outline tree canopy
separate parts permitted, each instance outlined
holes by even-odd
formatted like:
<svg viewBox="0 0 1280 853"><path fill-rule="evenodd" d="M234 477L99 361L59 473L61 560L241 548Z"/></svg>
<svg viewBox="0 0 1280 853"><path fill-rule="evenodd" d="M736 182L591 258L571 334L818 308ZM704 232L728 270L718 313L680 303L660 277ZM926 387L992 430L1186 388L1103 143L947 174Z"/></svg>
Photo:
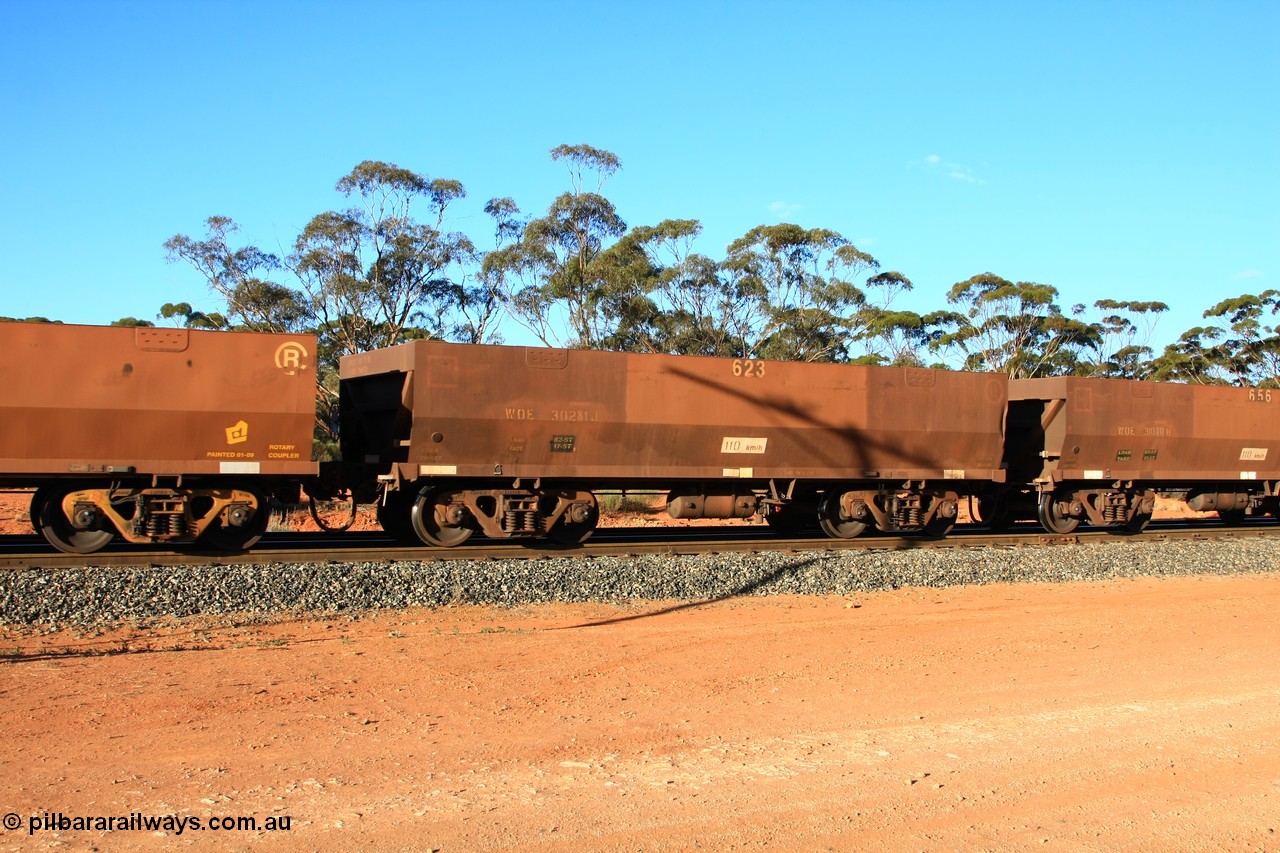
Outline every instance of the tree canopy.
<svg viewBox="0 0 1280 853"><path fill-rule="evenodd" d="M179 233L164 243L169 258L197 270L224 305L215 311L197 311L188 300L163 305L157 319L194 328L316 332L322 343L321 383L331 397L337 391L332 372L339 356L422 338L477 343L502 342L501 329L515 323L545 345L645 352L989 370L1025 377L1068 374L1220 384L1278 385L1280 378L1280 297L1275 289L1223 300L1204 311L1205 324L1189 330L1157 355L1150 346L1156 323L1169 306L1161 302L1107 299L1063 309L1057 286L983 272L953 284L936 310L919 313L894 304L914 284L835 230L786 222L759 224L728 244L719 259L696 249L704 231L698 219L676 216L651 224L629 224L606 193L607 183L624 168L617 154L585 143L551 148L548 159L565 167L568 182L539 215L525 215L513 197L493 197L484 206L493 231L477 240L457 228L453 210L467 195L463 183L368 159L334 184L344 204L311 217L283 257L237 240L240 228L229 216L211 216L200 239ZM146 324L147 320L123 318L118 324Z"/></svg>

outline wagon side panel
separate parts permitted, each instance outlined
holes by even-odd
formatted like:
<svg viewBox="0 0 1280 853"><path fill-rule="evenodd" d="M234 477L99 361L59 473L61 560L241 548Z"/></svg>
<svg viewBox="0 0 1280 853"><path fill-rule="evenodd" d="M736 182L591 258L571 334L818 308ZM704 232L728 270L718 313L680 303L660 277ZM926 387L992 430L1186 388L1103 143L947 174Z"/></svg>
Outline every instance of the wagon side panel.
<svg viewBox="0 0 1280 853"><path fill-rule="evenodd" d="M18 323L0 323L0 367L8 385L0 403L4 427L0 432L0 472L12 479L33 475L92 475L118 473L169 475L265 474L304 475L315 473L311 450L315 413L315 338L303 335L274 335L145 328L120 328Z"/></svg>

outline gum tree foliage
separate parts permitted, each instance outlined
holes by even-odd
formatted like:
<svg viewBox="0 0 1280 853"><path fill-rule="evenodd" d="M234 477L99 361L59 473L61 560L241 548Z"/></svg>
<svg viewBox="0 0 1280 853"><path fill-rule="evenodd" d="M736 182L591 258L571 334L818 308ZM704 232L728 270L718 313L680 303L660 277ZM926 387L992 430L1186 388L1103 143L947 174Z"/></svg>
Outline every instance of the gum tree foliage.
<svg viewBox="0 0 1280 853"><path fill-rule="evenodd" d="M348 209L323 212L312 218L295 241L292 253L284 259L253 246L233 247L232 238L240 228L229 217L210 217L203 241L179 234L164 243L170 261L185 261L201 273L228 306L225 315L194 312L187 303L165 305L161 315L196 325L279 332L315 331L335 355L360 352L420 337L461 338L481 337L492 331L494 307L487 305L481 288L467 286L466 270L474 263L476 251L467 235L444 228L449 205L466 195L463 186L456 180L428 177L385 162L364 161L337 182L336 190L353 203ZM280 277L292 274L296 287L279 282Z"/></svg>
<svg viewBox="0 0 1280 853"><path fill-rule="evenodd" d="M466 343L500 343L502 339L497 327L505 312L505 295L502 278L485 260L491 254L518 239L524 224L520 219L520 210L512 198L491 198L483 209L494 221L494 250L479 255L462 287L460 303L456 306L462 321L456 325L454 339Z"/></svg>
<svg viewBox="0 0 1280 853"><path fill-rule="evenodd" d="M603 188L622 166L614 153L581 143L552 148L550 160L567 168L568 186L539 217L526 218L511 198L494 198L484 206L493 223L492 250L480 252L468 237L446 225L465 190L458 181L419 174L382 161L363 161L335 184L346 205L311 218L283 258L237 240L238 225L229 217L210 217L203 239L178 234L165 243L169 259L191 264L225 304L216 311L197 311L187 302L165 304L159 318L192 328L315 332L321 339L322 408L336 396L335 366L340 355L425 337L480 343L499 341L499 324L506 313L546 344L646 352L918 366L938 358L950 366L1028 376L1064 374L1275 386L1280 380L1280 298L1275 290L1223 300L1205 312L1205 320L1153 359L1149 341L1165 303L1105 299L1062 312L1056 287L983 274L953 285L943 309L921 314L895 308L894 299L913 287L906 274L881 270L879 262L833 230L785 224L759 225L731 243L720 261L694 251L703 226L695 219L674 218L629 228ZM118 325L148 322L124 317Z"/></svg>
<svg viewBox="0 0 1280 853"><path fill-rule="evenodd" d="M280 259L251 245L234 249L230 241L240 227L229 217L213 216L206 220L207 236L201 241L179 233L164 243L169 262L185 261L204 277L213 291L225 301L227 328L269 332L292 332L306 327L311 319L300 293L270 279L283 268ZM183 312L176 310L167 317L181 316Z"/></svg>
<svg viewBox="0 0 1280 853"><path fill-rule="evenodd" d="M876 274L866 281L866 291L876 295L874 299L869 298L855 315L856 325L854 341L861 353L852 360L859 364L918 367L926 366L924 356L945 331L943 327L949 316L948 312L932 312L922 315L912 311L893 309L892 304L898 295L913 288L911 281L899 271L889 271Z"/></svg>
<svg viewBox="0 0 1280 853"><path fill-rule="evenodd" d="M988 272L955 284L948 292L947 302L960 307L961 311L935 315L934 319L946 330L934 340L934 351L956 351L965 370L1003 372L1014 378L1027 378L1072 372L1078 363L1081 349L1098 347L1099 333L1097 329L1078 319L1064 315L1056 302L1058 291L1052 286L1028 282L1012 282Z"/></svg>
<svg viewBox="0 0 1280 853"><path fill-rule="evenodd" d="M194 312L187 303L165 305L160 315L194 327L280 332L315 332L321 343L316 365L321 392L321 434L323 443L331 444L337 393L337 361L343 355L393 345L407 340L433 337L482 341L492 337L499 305L482 283L467 278L477 253L468 236L444 227L449 206L466 194L461 182L428 177L385 162L364 161L337 182L336 190L352 202L348 209L328 211L315 216L297 237L291 254L284 259L251 245L237 247L231 242L239 227L229 217L210 217L204 240L178 234L165 243L169 260L190 263L226 302L226 314ZM294 287L279 281L292 276Z"/></svg>
<svg viewBox="0 0 1280 853"><path fill-rule="evenodd" d="M618 321L609 343L627 351L698 355L731 356L739 354L725 320L730 311L716 262L691 250L703 230L699 222L691 219L669 219L652 226L639 226L631 230L610 250L608 261L615 295L610 307L618 313Z"/></svg>
<svg viewBox="0 0 1280 853"><path fill-rule="evenodd" d="M169 320L179 319L184 327L188 328L214 330L225 330L230 327L227 318L218 312L206 313L195 310L190 303L167 303L162 306L158 316L162 319Z"/></svg>
<svg viewBox="0 0 1280 853"><path fill-rule="evenodd" d="M1153 362L1154 378L1166 381L1178 381L1199 384L1234 384L1273 388L1280 387L1280 291L1270 289L1258 294L1246 294L1221 301L1203 313L1203 317L1214 322L1188 330Z"/></svg>
<svg viewBox="0 0 1280 853"><path fill-rule="evenodd" d="M465 196L463 185L456 180L427 177L385 162L365 161L339 180L335 189L355 203L348 210L320 213L309 222L297 240L287 264L297 277L317 326L340 354L357 353L422 337L453 339L467 322L457 314L464 307L474 307L474 295L465 285L464 268L474 260L476 250L467 236L443 227L451 203ZM425 221L414 218L420 210Z"/></svg>
<svg viewBox="0 0 1280 853"><path fill-rule="evenodd" d="M862 290L855 283L860 276L879 267L876 261L835 232L790 224L758 226L730 245L726 259L721 264L691 250L702 228L695 219L667 219L653 226L635 226L599 256L599 270L605 285L598 309L610 324L604 346L629 351L819 361L847 360L854 342L889 344L897 326L886 316L873 316ZM886 301L911 284L896 272L868 281Z"/></svg>
<svg viewBox="0 0 1280 853"><path fill-rule="evenodd" d="M1139 380L1149 378L1152 371L1151 360L1153 352L1148 344L1160 315L1168 310L1168 304L1156 301L1128 301L1104 299L1095 302L1092 307L1101 316L1089 326L1096 332L1096 342L1093 359L1080 361L1076 370L1079 375ZM1074 316L1082 316L1087 312L1083 304L1073 307Z"/></svg>
<svg viewBox="0 0 1280 853"><path fill-rule="evenodd" d="M554 199L544 216L523 223L519 239L496 249L484 258L481 278L503 289L509 314L547 345L602 349L614 330L615 317L603 307L616 296L616 262L601 258L610 244L626 232L626 225L611 202L601 194L605 182L622 167L619 158L610 152L582 144L557 146L550 153L552 161L563 161L569 170L571 189ZM499 235L503 225L511 226L515 222L509 217L499 220ZM594 175L594 189L588 188Z"/></svg>
<svg viewBox="0 0 1280 853"><path fill-rule="evenodd" d="M806 361L847 361L859 311L866 303L865 293L853 282L863 273L877 269L880 264L836 232L826 229L805 229L795 224L759 225L729 245L725 261L720 265L729 309L724 316L741 357Z"/></svg>
<svg viewBox="0 0 1280 853"><path fill-rule="evenodd" d="M855 282L860 276L878 271L879 263L834 231L787 224L758 226L729 246L721 263L691 250L702 226L694 219L670 219L629 229L611 201L602 195L604 185L622 166L617 155L588 145L561 145L551 151L551 160L567 165L571 189L556 198L543 216L522 222L509 198L491 212L499 224L498 247L484 258L479 278L504 294L508 313L547 345L666 353L809 360L848 360L853 342L860 340L879 352L871 361L902 359L928 335L916 315L863 312L867 299ZM895 273L871 282L887 297L911 286L905 276Z"/></svg>

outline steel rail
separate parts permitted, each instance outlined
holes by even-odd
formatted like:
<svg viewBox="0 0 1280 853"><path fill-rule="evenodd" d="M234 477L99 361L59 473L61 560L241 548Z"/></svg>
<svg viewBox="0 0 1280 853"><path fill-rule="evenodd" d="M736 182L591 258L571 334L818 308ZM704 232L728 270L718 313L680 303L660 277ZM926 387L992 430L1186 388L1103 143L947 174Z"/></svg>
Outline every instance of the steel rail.
<svg viewBox="0 0 1280 853"><path fill-rule="evenodd" d="M1233 527L1215 523L1154 522L1145 532L1109 529L1082 529L1067 535L1052 535L1037 526L1026 525L1008 532L995 533L980 527L959 526L944 538L868 534L852 539L834 539L818 534L785 537L771 534L759 526L663 528L601 528L582 546L563 546L543 540L523 542L480 540L450 549L396 544L380 532L333 534L268 533L254 550L246 553L216 553L195 549L176 551L115 544L87 556L52 551L39 536L0 536L0 568L21 569L163 566L207 566L268 563L361 562L492 560L533 560L551 558L627 557L648 554L691 556L722 553L877 551L943 548L1008 548L1034 546L1092 545L1133 542L1208 541L1241 537L1280 538L1280 525L1266 519Z"/></svg>

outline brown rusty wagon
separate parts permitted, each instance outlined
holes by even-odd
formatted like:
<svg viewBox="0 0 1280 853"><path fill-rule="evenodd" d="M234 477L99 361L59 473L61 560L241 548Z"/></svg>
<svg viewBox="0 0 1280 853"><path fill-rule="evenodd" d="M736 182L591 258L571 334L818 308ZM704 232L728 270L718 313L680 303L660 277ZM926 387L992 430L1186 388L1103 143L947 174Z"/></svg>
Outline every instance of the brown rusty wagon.
<svg viewBox="0 0 1280 853"><path fill-rule="evenodd" d="M1010 483L1023 485L1021 492L1007 491L1004 502L987 501L982 514L997 526L1017 516L1034 514L1049 532L1068 534L1081 523L1142 530L1150 520L1156 494L1184 497L1192 510L1215 511L1226 522L1237 523L1249 515L1276 514L1280 472L1280 390L1061 377L1011 381L1006 447Z"/></svg>
<svg viewBox="0 0 1280 853"><path fill-rule="evenodd" d="M1004 376L916 369L417 342L343 358L341 370L343 458L364 465L366 483L378 483L382 526L400 537L445 546L458 545L478 530L491 537L547 537L572 544L586 539L598 517L597 491L658 490L668 493L668 513L677 518L746 518L758 513L780 530L815 522L832 537L854 537L872 524L883 530L943 534L953 525L960 497L982 493L1004 478L1001 457L1007 382Z"/></svg>
<svg viewBox="0 0 1280 853"><path fill-rule="evenodd" d="M199 543L210 548L236 550L252 547L267 527L270 494L296 501L300 482L318 472L311 453L316 391L315 337L152 328L124 328L0 322L0 371L6 391L0 398L0 487L33 489L31 523L58 549L82 554L97 550L117 536L133 543Z"/></svg>

